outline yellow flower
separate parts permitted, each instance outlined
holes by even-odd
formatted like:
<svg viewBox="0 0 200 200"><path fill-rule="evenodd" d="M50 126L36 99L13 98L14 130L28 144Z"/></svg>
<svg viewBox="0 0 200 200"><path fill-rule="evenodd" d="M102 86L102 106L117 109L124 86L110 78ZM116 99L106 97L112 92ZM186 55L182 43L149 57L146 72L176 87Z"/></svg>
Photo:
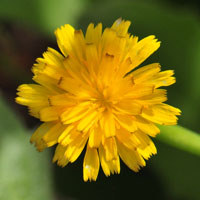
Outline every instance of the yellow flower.
<svg viewBox="0 0 200 200"><path fill-rule="evenodd" d="M148 159L152 154L156 154L156 148L149 136L154 137L160 132L155 124L172 125L177 124L177 119L176 115L180 115L180 110L164 103L167 99L165 89L158 89L162 86L169 86L175 82L174 74L172 70L160 72L160 65L157 63L150 64L135 70L143 61L159 48L160 44L154 36L149 36L139 41L137 37L129 34L128 29L130 25L130 21L126 21L119 19L114 22L111 28L106 28L102 33L102 25L100 22L95 28L94 24L90 24L87 29L85 37L81 30L76 30L71 26L67 24L56 30L55 33L62 55L55 50L50 48L43 54L43 58L38 58L32 69L34 74L33 79L37 84L25 84L18 87L18 96L16 99L17 103L28 106L30 114L44 122L35 132L30 139L34 143L39 151L57 144L57 146L53 160L63 167L77 160L86 145L86 151L83 163L83 177L84 181L90 180L96 180L99 172L100 164L106 176L115 173L120 173L120 158L131 169L136 172L145 165L145 159Z"/></svg>

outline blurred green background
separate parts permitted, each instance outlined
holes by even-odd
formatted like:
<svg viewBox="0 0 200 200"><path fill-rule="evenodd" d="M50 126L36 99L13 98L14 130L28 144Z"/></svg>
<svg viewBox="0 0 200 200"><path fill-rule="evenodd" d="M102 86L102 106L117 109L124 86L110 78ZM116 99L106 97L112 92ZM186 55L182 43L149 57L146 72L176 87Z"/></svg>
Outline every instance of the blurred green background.
<svg viewBox="0 0 200 200"><path fill-rule="evenodd" d="M104 0L36 0L32 1L26 0L0 0L0 129L0 200L39 200L110 199L140 199L185 200L200 200L200 158L155 140L158 151L158 154L149 160L146 167L136 174L122 164L121 174L106 178L101 170L97 182L84 183L82 179L82 166L83 156L76 162L64 168L60 168L50 162L53 154L53 148L42 153L36 152L34 146L29 144L29 139L34 128L38 126L39 121L29 116L26 108L18 105L14 102L17 86L22 83L31 83L31 68L36 58L41 56L48 46L58 49L56 45L56 40L53 33L56 28L67 23L71 24L78 29L86 30L87 25L91 22L97 23L102 22L104 27L109 26L119 17L132 21L129 31L140 38L153 34L162 42L160 49L144 63L160 62L163 70L168 69L174 69L177 80L176 84L168 88L168 103L181 109L182 113L179 124L199 133L200 105L200 20L200 6L197 0L186 1L182 0L112 0L108 1Z"/></svg>

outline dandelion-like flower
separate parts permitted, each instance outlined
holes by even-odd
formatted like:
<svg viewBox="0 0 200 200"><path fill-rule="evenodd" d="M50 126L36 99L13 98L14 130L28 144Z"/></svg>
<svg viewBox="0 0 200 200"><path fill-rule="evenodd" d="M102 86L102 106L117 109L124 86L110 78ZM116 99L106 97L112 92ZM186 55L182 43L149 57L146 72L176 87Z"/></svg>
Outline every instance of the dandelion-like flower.
<svg viewBox="0 0 200 200"><path fill-rule="evenodd" d="M131 169L136 172L145 165L145 159L147 160L152 154L156 154L156 148L149 136L154 137L160 132L155 124L172 125L177 124L177 119L176 115L180 115L180 110L164 103L167 99L165 89L159 89L159 87L172 85L175 81L172 70L160 72L160 65L157 63L150 64L137 69L140 64L159 48L160 44L155 38L155 36L149 36L139 41L137 37L129 34L128 29L130 25L130 21L125 21L118 18L110 28L106 28L102 33L102 25L100 22L96 27L91 23L88 27L85 36L81 30L76 30L68 24L63 26L55 31L58 44L62 54L51 48L50 48L43 54L43 58L38 58L32 69L34 74L33 79L37 84L24 84L18 87L18 96L16 99L17 103L28 106L30 114L43 122L31 137L31 142L34 143L39 151L43 151L45 148L57 145L53 161L62 167L66 166L69 162L74 163L86 146L86 150L83 163L83 177L84 181L97 179L100 164L106 176L115 173L120 173L120 158Z"/></svg>

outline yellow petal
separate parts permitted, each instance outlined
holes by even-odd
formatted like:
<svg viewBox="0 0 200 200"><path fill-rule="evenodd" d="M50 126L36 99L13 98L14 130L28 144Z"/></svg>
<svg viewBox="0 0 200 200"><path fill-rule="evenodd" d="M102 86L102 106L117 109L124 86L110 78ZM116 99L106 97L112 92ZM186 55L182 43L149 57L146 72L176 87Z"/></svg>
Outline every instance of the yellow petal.
<svg viewBox="0 0 200 200"><path fill-rule="evenodd" d="M20 96L27 97L29 97L29 95L34 95L31 97L40 98L41 98L41 96L43 97L47 95L51 94L50 91L43 87L39 85L35 84L24 84L20 85L17 89L18 93L16 93Z"/></svg>
<svg viewBox="0 0 200 200"><path fill-rule="evenodd" d="M105 138L103 142L103 146L105 150L106 161L110 161L114 159L114 160L117 159L118 154L117 150L116 141L114 137L110 137L112 138Z"/></svg>
<svg viewBox="0 0 200 200"><path fill-rule="evenodd" d="M139 129L143 132L147 134L152 137L155 137L159 132L160 134L160 131L158 127L151 122L142 118L143 117L137 116L136 117L135 122L137 125L138 129Z"/></svg>
<svg viewBox="0 0 200 200"><path fill-rule="evenodd" d="M48 99L51 106L64 106L68 107L75 106L77 102L77 101L73 96L68 93L63 93L65 94L60 94L52 96L51 95Z"/></svg>
<svg viewBox="0 0 200 200"><path fill-rule="evenodd" d="M48 98L43 97L35 98L31 96L33 95L29 95L29 97L27 98L21 97L17 97L16 100L17 103L22 105L31 106L29 107L37 106L44 107L49 105Z"/></svg>
<svg viewBox="0 0 200 200"><path fill-rule="evenodd" d="M131 68L132 64L131 58L130 57L126 58L125 56L126 56L129 50L129 48L126 46L126 50L127 48L128 50L124 51L124 58L121 62L119 66L118 73L117 71L118 78L120 78L124 77L125 73L126 75L127 68ZM128 42L129 41L131 40L127 40L127 44ZM136 43L138 42L133 42L135 43L133 45ZM135 36L134 38L136 38Z"/></svg>
<svg viewBox="0 0 200 200"><path fill-rule="evenodd" d="M113 30L117 32L117 36L118 35L122 37L125 37L128 31L129 27L131 23L130 21L126 21L121 19L122 18L120 18L116 20L113 24L111 28Z"/></svg>
<svg viewBox="0 0 200 200"><path fill-rule="evenodd" d="M40 73L41 74L43 74L47 76L53 80L56 80L54 81L55 83L59 81L60 77L65 76L69 76L68 72L65 70L63 66L55 66L49 65L42 63L38 63L40 64L35 64L32 69L33 73L36 75ZM39 68L41 67L42 64L43 66L43 68Z"/></svg>
<svg viewBox="0 0 200 200"><path fill-rule="evenodd" d="M155 87L155 85L146 83L140 83L142 84L137 84L132 86L131 88L132 89L128 91L124 96L124 98L135 99L141 98L145 96L153 94Z"/></svg>
<svg viewBox="0 0 200 200"><path fill-rule="evenodd" d="M159 73L152 77L153 78L148 81L154 84L156 88L163 86L168 86L174 84L176 81L175 77L173 77L174 71L172 70L168 70L160 72Z"/></svg>
<svg viewBox="0 0 200 200"><path fill-rule="evenodd" d="M38 58L36 59L37 63L35 64L34 65L32 69L33 73L35 74L39 71L49 75L50 76L54 76L52 75L58 76L58 74L62 74L62 73L66 74L66 71L64 71L63 61L64 57L59 53L55 50L49 47L47 51L43 53L43 58Z"/></svg>
<svg viewBox="0 0 200 200"><path fill-rule="evenodd" d="M131 90L132 90L132 84L130 80L123 78L119 77L121 78L116 78L116 81L114 78L114 71L112 77L110 77L111 75L108 76L108 80L110 83L108 84L111 84L110 87L108 87L104 90L107 91L107 96L109 97L113 97L109 99L113 99L113 102L114 104L118 102L119 100L124 99L125 94ZM115 85L115 87L112 86ZM113 76L113 81L112 79ZM114 100L116 99L117 101Z"/></svg>
<svg viewBox="0 0 200 200"><path fill-rule="evenodd" d="M91 104L88 102L83 102L79 104L75 107L70 108L61 115L61 119L64 124L69 124L75 122L79 120L86 115L89 111L88 106Z"/></svg>
<svg viewBox="0 0 200 200"><path fill-rule="evenodd" d="M108 111L107 111L103 113L103 116L101 120L100 121L100 125L103 132L106 138L108 138L114 136L115 136L115 122L114 117L112 113Z"/></svg>
<svg viewBox="0 0 200 200"><path fill-rule="evenodd" d="M88 98L86 99L90 98L91 90L90 92L90 88L88 85L85 89L85 84L83 84L83 82L78 81L75 79L68 77L61 77L59 81L57 82L57 86L62 89L66 91L67 93L68 91L71 95L75 95L76 96L80 99L83 98L81 99Z"/></svg>
<svg viewBox="0 0 200 200"><path fill-rule="evenodd" d="M117 158L113 160L108 161L106 160L106 156L104 148L101 145L99 148L99 154L100 158L101 166L105 175L108 176L110 176L110 172L112 174L116 173L119 174L120 172L120 160L118 155L117 154Z"/></svg>
<svg viewBox="0 0 200 200"><path fill-rule="evenodd" d="M112 56L114 60L120 62L122 60L123 56L123 52L126 46L126 44L127 38L119 35L118 34L115 30L110 28L106 28L103 33L102 38L102 54L104 55L108 55Z"/></svg>
<svg viewBox="0 0 200 200"><path fill-rule="evenodd" d="M181 114L181 110L179 109L164 103L161 104L164 109L168 110L172 113L176 115L180 115Z"/></svg>
<svg viewBox="0 0 200 200"><path fill-rule="evenodd" d="M86 60L85 65L86 65L91 77L94 79L96 78L96 76L98 69L99 61L100 61L96 45L93 43L86 43L85 52L86 56Z"/></svg>
<svg viewBox="0 0 200 200"><path fill-rule="evenodd" d="M142 113L143 106L135 101L131 99L124 99L122 100L118 103L115 105L116 110L117 110L123 114L137 115Z"/></svg>
<svg viewBox="0 0 200 200"><path fill-rule="evenodd" d="M36 118L40 118L40 114L39 114L41 109L43 109L43 106L36 106L38 107L34 106L29 106L29 114L34 117Z"/></svg>
<svg viewBox="0 0 200 200"><path fill-rule="evenodd" d="M76 58L81 62L83 61L85 53L85 40L82 30L75 30L74 33L74 46L73 46L75 53Z"/></svg>
<svg viewBox="0 0 200 200"><path fill-rule="evenodd" d="M125 115L121 115L119 114L115 116L116 121L125 129L130 132L133 132L137 130L137 126L135 122L133 117L129 115L123 114Z"/></svg>
<svg viewBox="0 0 200 200"><path fill-rule="evenodd" d="M47 75L43 73L39 72L38 72L34 75L33 79L35 82L41 85L49 90L52 94L56 94L63 93L63 89L59 88L57 82L58 84L58 80Z"/></svg>
<svg viewBox="0 0 200 200"><path fill-rule="evenodd" d="M74 95L77 95L81 89L81 84L76 81L75 79L68 77L60 77L60 80L58 82L58 86L68 92L69 92Z"/></svg>
<svg viewBox="0 0 200 200"><path fill-rule="evenodd" d="M130 55L132 62L132 64L130 68L127 68L126 74L127 73L139 65L145 60L160 47L160 42L157 42L157 39L155 39L155 36L151 35L153 36L149 36L141 40L136 44L134 45L130 51Z"/></svg>
<svg viewBox="0 0 200 200"><path fill-rule="evenodd" d="M155 89L152 94L151 94L138 98L138 101L142 104L148 106L146 105L159 104L166 101L167 100L167 96L166 95L167 91L164 89Z"/></svg>
<svg viewBox="0 0 200 200"><path fill-rule="evenodd" d="M79 156L83 150L88 139L88 134L83 134L79 132L79 135L68 145L64 155L65 155L65 156L71 163L76 161L76 160Z"/></svg>
<svg viewBox="0 0 200 200"><path fill-rule="evenodd" d="M34 133L31 137L30 141L31 143L35 143L36 148L37 146L38 151L43 151L47 146L45 142L44 141L43 139L42 141L43 136L50 130L51 130L51 128L55 126L55 122L46 122L48 123L44 123L38 127Z"/></svg>
<svg viewBox="0 0 200 200"><path fill-rule="evenodd" d="M16 98L16 102L22 105L24 105L32 107L44 107L49 105L48 99L48 95L50 95L51 94L49 90L39 85L35 84L21 84L17 89L17 95L20 96Z"/></svg>
<svg viewBox="0 0 200 200"><path fill-rule="evenodd" d="M61 62L64 58L59 52L54 49L49 47L47 50L48 51L43 54L43 55L46 62L44 63L51 65L58 66L62 66L62 62Z"/></svg>
<svg viewBox="0 0 200 200"><path fill-rule="evenodd" d="M128 148L133 150L137 148L136 147L140 144L140 142L137 138L133 137L134 135L124 129L120 128L122 129L117 130L116 135L116 137L119 141L120 142L125 146Z"/></svg>
<svg viewBox="0 0 200 200"><path fill-rule="evenodd" d="M98 119L98 112L94 111L96 110L91 110L91 111L87 113L84 117L84 118L79 121L77 126L77 130L82 131L83 131L87 132L93 125Z"/></svg>
<svg viewBox="0 0 200 200"><path fill-rule="evenodd" d="M62 167L66 166L69 162L69 161L64 155L65 152L67 147L61 146L63 145L58 144L55 151L53 159L53 162L56 162L57 160L57 164Z"/></svg>
<svg viewBox="0 0 200 200"><path fill-rule="evenodd" d="M128 148L121 143L119 142L117 142L118 150L120 157L127 166L131 169L136 172L138 172L140 168L141 167L145 166L145 162L143 158L141 156L137 151L136 149L134 150Z"/></svg>
<svg viewBox="0 0 200 200"><path fill-rule="evenodd" d="M84 181L88 181L89 179L89 181L93 180L96 181L98 175L99 169L99 164L100 166L98 153L96 148L93 148L87 147L86 153L84 158L83 167L83 177Z"/></svg>
<svg viewBox="0 0 200 200"><path fill-rule="evenodd" d="M150 64L146 66L140 68L132 72L131 75L134 83L139 83L144 82L156 74L160 71L160 64L158 63L152 63L154 64Z"/></svg>
<svg viewBox="0 0 200 200"><path fill-rule="evenodd" d="M58 122L59 123L54 124L56 125L54 126L50 129L45 134L42 138L42 139L46 144L48 147L52 146L58 142L58 139L59 137L65 129L67 127L62 124Z"/></svg>
<svg viewBox="0 0 200 200"><path fill-rule="evenodd" d="M95 27L94 28L94 24L91 23L91 25L90 23L87 29L85 39L87 44L88 43L93 43L98 47L101 37L102 33L102 24L100 23Z"/></svg>
<svg viewBox="0 0 200 200"><path fill-rule="evenodd" d="M75 79L75 81L77 81L82 84L87 83L84 85L88 86L89 81L91 77L90 76L87 70L87 67L81 63L77 60L70 56L68 56L64 59L63 64L64 66L66 71L69 73L69 77ZM86 79L84 78L87 77Z"/></svg>
<svg viewBox="0 0 200 200"><path fill-rule="evenodd" d="M59 138L60 143L64 146L66 146L72 142L79 136L80 136L81 132L79 131L77 131L76 127L72 128L71 129L70 124L69 126L70 128L65 130L64 132L63 130L63 133Z"/></svg>
<svg viewBox="0 0 200 200"><path fill-rule="evenodd" d="M75 126L74 124L71 124L66 127L66 128L59 137L58 139L58 143L62 143L60 142L63 141L68 135L72 130L73 128L74 130Z"/></svg>
<svg viewBox="0 0 200 200"><path fill-rule="evenodd" d="M59 29L59 27L55 32L55 33L57 40L58 45L62 53L66 56L71 52L72 52L72 48L74 36L74 28L68 24L67 24L63 26Z"/></svg>
<svg viewBox="0 0 200 200"><path fill-rule="evenodd" d="M138 151L145 159L149 159L150 156L157 153L156 147L155 146L151 139L144 133L141 131L135 131L137 132L133 133L138 139L140 141L140 145L138 147Z"/></svg>
<svg viewBox="0 0 200 200"><path fill-rule="evenodd" d="M168 104L166 107L166 104L157 104L159 105L155 105L143 110L142 114L141 116L150 121L156 123L166 125L175 125L177 122L178 118L175 116L180 114L180 110L170 106L169 108Z"/></svg>
<svg viewBox="0 0 200 200"><path fill-rule="evenodd" d="M90 134L88 144L90 148L98 148L101 143L102 139L102 132L100 128L98 127L96 127L90 130Z"/></svg>
<svg viewBox="0 0 200 200"><path fill-rule="evenodd" d="M110 53L106 52L104 56L103 55L100 64L99 62L98 69L98 81L97 79L98 83L101 79L101 84L102 84L106 86L110 85L112 82L112 78L114 78L114 76L113 75L117 67L116 63L114 59L114 56Z"/></svg>
<svg viewBox="0 0 200 200"><path fill-rule="evenodd" d="M65 111L65 107L59 106L52 106L48 107L41 109L39 115L40 113L40 120L45 122L59 120L60 115Z"/></svg>

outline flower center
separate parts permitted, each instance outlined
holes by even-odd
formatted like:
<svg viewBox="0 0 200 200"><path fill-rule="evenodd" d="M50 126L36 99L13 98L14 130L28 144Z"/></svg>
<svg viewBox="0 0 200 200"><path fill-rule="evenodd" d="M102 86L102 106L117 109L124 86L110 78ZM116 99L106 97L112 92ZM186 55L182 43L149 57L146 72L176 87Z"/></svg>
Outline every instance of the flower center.
<svg viewBox="0 0 200 200"><path fill-rule="evenodd" d="M94 103L98 105L97 106L101 109L105 110L106 108L106 110L112 107L112 103L111 96L109 93L108 88L103 88L105 89L101 89L103 90L98 92L98 97L97 95L94 99Z"/></svg>

